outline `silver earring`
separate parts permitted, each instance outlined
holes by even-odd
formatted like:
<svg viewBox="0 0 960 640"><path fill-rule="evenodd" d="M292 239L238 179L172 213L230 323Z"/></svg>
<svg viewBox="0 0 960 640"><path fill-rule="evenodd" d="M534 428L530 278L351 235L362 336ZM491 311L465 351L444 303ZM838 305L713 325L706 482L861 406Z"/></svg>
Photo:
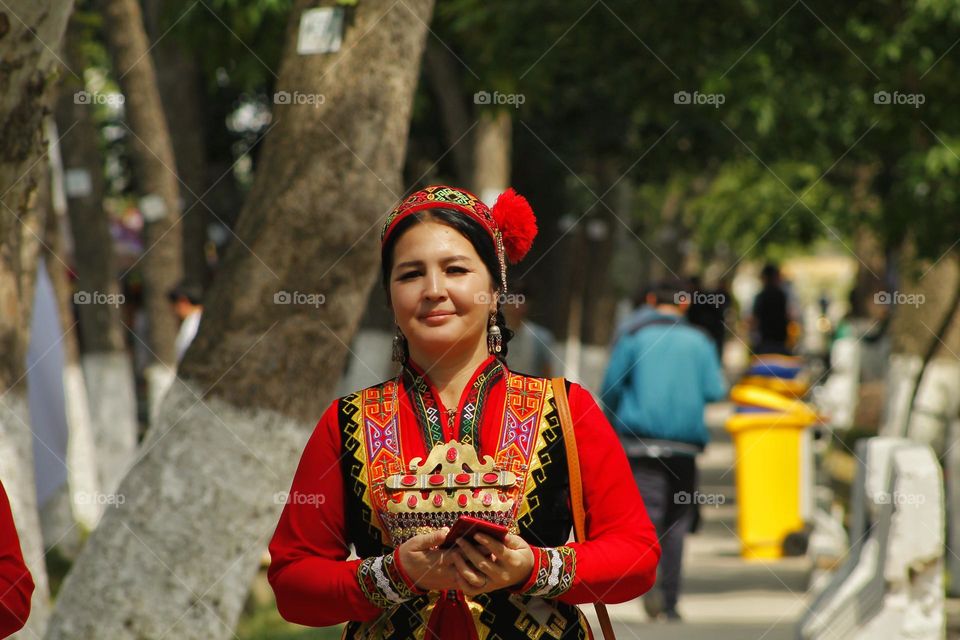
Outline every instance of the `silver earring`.
<svg viewBox="0 0 960 640"><path fill-rule="evenodd" d="M397 325L395 336L393 337L392 352L392 360L399 363L403 363L406 358L406 340L399 328Z"/></svg>
<svg viewBox="0 0 960 640"><path fill-rule="evenodd" d="M488 320L488 334L487 338L488 348L488 352L492 354L500 353L502 349L502 334L500 329L496 322L496 313L491 313Z"/></svg>

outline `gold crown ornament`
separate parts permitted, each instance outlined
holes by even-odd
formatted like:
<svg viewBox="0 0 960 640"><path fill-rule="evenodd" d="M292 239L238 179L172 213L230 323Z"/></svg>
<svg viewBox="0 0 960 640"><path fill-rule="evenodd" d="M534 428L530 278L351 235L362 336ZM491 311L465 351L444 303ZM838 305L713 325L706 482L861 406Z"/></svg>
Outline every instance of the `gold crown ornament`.
<svg viewBox="0 0 960 640"><path fill-rule="evenodd" d="M514 499L506 495L518 482L517 476L513 472L497 469L492 456L484 456L484 462L480 462L474 447L452 440L444 444L436 444L424 461L419 456L409 462L409 472L388 475L384 480L389 497L387 509L382 518L396 546L416 535L452 525L460 515L468 515L506 527L513 533L518 533L513 517Z"/></svg>

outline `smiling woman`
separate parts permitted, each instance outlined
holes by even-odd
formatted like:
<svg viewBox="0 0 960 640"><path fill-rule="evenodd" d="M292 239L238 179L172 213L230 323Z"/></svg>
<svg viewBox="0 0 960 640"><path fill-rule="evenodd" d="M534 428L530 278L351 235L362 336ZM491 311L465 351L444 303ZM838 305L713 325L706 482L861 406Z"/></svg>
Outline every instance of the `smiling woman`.
<svg viewBox="0 0 960 640"><path fill-rule="evenodd" d="M397 324L395 359L402 362L408 357L419 363L467 361L478 362L488 355L488 328L500 336L499 351L493 351L503 361L507 354L507 343L512 336L497 302L503 286L491 275L500 273L498 260L492 243L480 224L451 209L426 209L409 215L397 224L383 246L382 281Z"/></svg>
<svg viewBox="0 0 960 640"><path fill-rule="evenodd" d="M491 209L465 190L436 185L410 195L388 217L381 234L382 280L397 327L393 356L402 366L398 377L335 400L322 416L302 456L290 494L322 495L324 500L287 502L271 544L270 578L281 614L290 621L317 627L348 622L343 638L474 640L494 636L507 639L594 637L576 603L619 602L638 597L653 585L660 549L619 441L591 395L578 384L529 376L507 369L507 344L511 336L498 305L507 291L506 262L517 263L528 252L537 228L527 200L508 189ZM489 530L507 529L504 540L482 533L461 538L450 548L440 548L448 530L462 515L487 521ZM581 479L587 527L578 542L568 542L575 513L570 491ZM578 458L580 474L568 475L568 464ZM347 560L352 545L360 558Z"/></svg>

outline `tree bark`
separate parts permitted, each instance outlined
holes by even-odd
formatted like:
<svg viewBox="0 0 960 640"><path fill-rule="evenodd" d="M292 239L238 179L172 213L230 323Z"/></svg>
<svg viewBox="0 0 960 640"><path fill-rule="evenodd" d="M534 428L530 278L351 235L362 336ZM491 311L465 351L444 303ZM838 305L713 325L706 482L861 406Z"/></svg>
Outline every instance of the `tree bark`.
<svg viewBox="0 0 960 640"><path fill-rule="evenodd" d="M512 137L512 117L506 110L486 110L481 114L474 132L474 147L472 188L483 201L492 206L498 196L510 185Z"/></svg>
<svg viewBox="0 0 960 640"><path fill-rule="evenodd" d="M214 639L229 637L282 504L276 495L288 487L300 452L338 383L347 344L359 321L378 264L377 228L401 191L400 178L421 52L433 4L430 0L397 4L384 0L362 2L346 11L343 46L335 53L300 56L295 43L300 15L316 2L300 0L293 10L277 86L292 98L275 109L276 126L268 134L253 188L236 227L237 235L208 294L199 333L181 365L177 379L142 447L142 457L124 480L117 495L124 501L106 514L62 587L48 638L78 640L107 637L116 640L169 637ZM294 94L322 92L323 104L300 104Z"/></svg>
<svg viewBox="0 0 960 640"><path fill-rule="evenodd" d="M423 63L428 81L440 112L446 144L452 148L451 152L459 181L467 184L473 179L472 130L476 123L465 100L460 80L461 66L444 46L436 41L430 40L426 46Z"/></svg>
<svg viewBox="0 0 960 640"><path fill-rule="evenodd" d="M901 280L893 291L886 291L893 315L890 327L893 352L888 380L888 402L884 434L904 435L926 442L939 450L943 444L946 421L956 414L960 400L960 369L954 355L960 347L960 317L956 312L957 297L955 293L960 286L960 264L953 253L934 263L916 260L908 240L899 260Z"/></svg>
<svg viewBox="0 0 960 640"><path fill-rule="evenodd" d="M49 501L53 510L67 508L60 518L50 516L44 504L41 509L41 523L44 527L45 546L58 546L64 554L75 557L81 545L81 534L94 528L102 510L102 504L96 498L101 492L96 465L96 455L86 386L81 367L77 325L74 315L74 298L69 276L65 246L66 218L64 184L58 130L52 117L47 120L50 149L47 175L41 181L39 201L46 218L43 248L41 252L42 263L51 284L59 324L54 348L62 352L62 380L64 417L67 430L66 480L61 489L67 499ZM38 345L46 357L51 348L46 345ZM49 524L58 522L63 529L47 528ZM82 528L74 527L77 522Z"/></svg>
<svg viewBox="0 0 960 640"><path fill-rule="evenodd" d="M183 208L182 234L183 240L183 280L203 291L209 284L210 278L206 257L206 230L208 214L208 204L205 197L211 177L208 169L203 103L204 93L198 60L178 42L176 32L166 28L161 19L165 3L161 0L148 0L144 5L145 26L153 47L151 53L156 61L157 79L162 105L170 131L176 165L183 186L181 193Z"/></svg>
<svg viewBox="0 0 960 640"><path fill-rule="evenodd" d="M153 419L162 396L171 383L176 365L175 342L178 325L167 298L168 292L179 283L182 277L182 238L180 192L173 148L159 93L156 74L138 0L101 0L104 19L104 30L113 58L114 67L124 94L130 141L133 152L135 175L140 196L140 208L145 217L144 238L145 252L141 259L144 287L144 301L150 327L148 345L156 362L147 371L150 414Z"/></svg>
<svg viewBox="0 0 960 640"><path fill-rule="evenodd" d="M95 445L98 481L102 491L112 493L132 461L137 445L137 425L133 365L126 348L119 304L97 301L119 301L120 290L116 275L116 259L104 199L103 162L99 144L99 133L91 105L76 102L74 95L85 88L81 79L66 74L61 84L56 113L59 131L68 132L60 141L63 171L88 177L89 191L75 190L66 194L67 206L80 304L76 304L81 350L81 365L84 375ZM73 18L68 26L64 49L65 59L72 68L81 69L87 67L80 45L80 26Z"/></svg>
<svg viewBox="0 0 960 640"><path fill-rule="evenodd" d="M47 169L40 159L45 150L43 124L50 111L57 70L53 50L58 49L73 3L38 0L30 3L19 3L16 15L7 5L0 7L0 58L3 68L0 78L0 180L0 355L0 459L0 470L11 504L25 558L37 586L33 594L32 615L19 637L34 637L43 633L49 615L49 596L37 508L25 376L25 356L29 339L29 320L42 223L35 208L38 184L38 171Z"/></svg>

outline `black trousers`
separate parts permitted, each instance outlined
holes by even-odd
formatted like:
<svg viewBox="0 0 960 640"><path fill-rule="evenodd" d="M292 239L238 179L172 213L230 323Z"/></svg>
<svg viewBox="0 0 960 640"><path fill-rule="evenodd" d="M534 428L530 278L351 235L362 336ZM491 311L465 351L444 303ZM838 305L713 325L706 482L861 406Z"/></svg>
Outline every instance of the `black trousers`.
<svg viewBox="0 0 960 640"><path fill-rule="evenodd" d="M686 454L660 458L640 457L630 459L634 476L649 516L657 531L662 553L658 569L658 579L654 589L658 589L663 596L666 609L672 609L676 607L680 591L684 537L691 529L696 513L696 500L697 472L695 458Z"/></svg>

